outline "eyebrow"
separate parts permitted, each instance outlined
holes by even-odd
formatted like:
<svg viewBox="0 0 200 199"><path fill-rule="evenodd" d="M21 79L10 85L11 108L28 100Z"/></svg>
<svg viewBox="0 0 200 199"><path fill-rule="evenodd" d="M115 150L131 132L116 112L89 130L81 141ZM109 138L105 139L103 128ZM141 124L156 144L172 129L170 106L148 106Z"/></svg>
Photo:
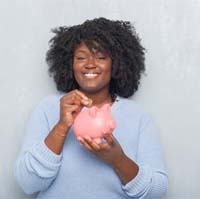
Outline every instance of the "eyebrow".
<svg viewBox="0 0 200 199"><path fill-rule="evenodd" d="M75 53L82 53L80 52L84 53L87 53L88 51L83 49L83 51L81 48L80 50L76 50ZM103 53L101 54L107 55L107 53L105 52L99 51L95 51L97 52L91 52L94 54Z"/></svg>
<svg viewBox="0 0 200 199"><path fill-rule="evenodd" d="M77 50L74 52L87 52L84 50Z"/></svg>
<svg viewBox="0 0 200 199"><path fill-rule="evenodd" d="M88 53L88 51L83 49L84 50L81 49L79 50L77 50L74 52L75 54L80 53Z"/></svg>

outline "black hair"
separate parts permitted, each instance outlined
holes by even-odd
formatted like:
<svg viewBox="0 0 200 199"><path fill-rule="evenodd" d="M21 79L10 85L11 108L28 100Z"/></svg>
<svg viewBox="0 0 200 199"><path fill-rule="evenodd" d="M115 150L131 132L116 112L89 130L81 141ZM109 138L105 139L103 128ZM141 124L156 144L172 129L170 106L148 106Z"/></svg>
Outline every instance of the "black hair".
<svg viewBox="0 0 200 199"><path fill-rule="evenodd" d="M49 66L49 71L50 75L53 75L58 91L68 92L74 89L78 89L79 86L74 77L73 72L73 58L76 47L83 41L89 49L96 49L108 53L112 60L112 74L110 84L110 91L111 95L118 95L122 97L130 97L137 91L140 83L141 75L145 70L145 50L141 43L133 25L128 21L110 20L100 17L102 18L96 18L92 20L86 20L83 24L71 26L64 26L56 28L52 30L55 35L49 42L50 46L46 56L46 60Z"/></svg>

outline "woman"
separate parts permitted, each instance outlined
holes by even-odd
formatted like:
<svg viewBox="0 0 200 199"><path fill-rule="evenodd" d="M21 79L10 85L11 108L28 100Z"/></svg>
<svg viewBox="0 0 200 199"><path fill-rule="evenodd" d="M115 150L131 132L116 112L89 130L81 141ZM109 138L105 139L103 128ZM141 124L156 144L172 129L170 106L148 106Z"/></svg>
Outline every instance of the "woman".
<svg viewBox="0 0 200 199"><path fill-rule="evenodd" d="M144 50L134 29L129 22L119 21L113 21L103 18L88 20L82 24L70 27L61 27L54 30L55 35L50 41L50 48L47 54L47 63L56 83L59 94L45 98L38 106L31 116L27 129L27 135L15 168L15 175L20 185L26 193L38 193L38 198L84 199L131 198L160 198L164 196L167 188L167 177L161 155L161 149L154 124L149 116L133 100L127 99L137 91L141 76L145 69L144 64ZM76 138L73 132L73 122L78 113L85 107L95 106L100 107L107 103L111 104L112 114L116 121L117 127L111 135L103 131L105 142L97 143L88 136Z"/></svg>

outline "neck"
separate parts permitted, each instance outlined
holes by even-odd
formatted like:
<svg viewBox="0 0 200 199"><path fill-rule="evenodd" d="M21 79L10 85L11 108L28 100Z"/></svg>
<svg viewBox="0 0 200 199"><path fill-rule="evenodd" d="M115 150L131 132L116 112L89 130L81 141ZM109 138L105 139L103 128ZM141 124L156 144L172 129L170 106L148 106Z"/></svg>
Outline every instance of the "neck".
<svg viewBox="0 0 200 199"><path fill-rule="evenodd" d="M107 103L110 103L111 105L112 101L111 96L109 92L109 90L105 90L107 91L103 91L98 93L90 93L84 92L88 98L92 99L93 103L92 104L92 106L102 107L101 106Z"/></svg>

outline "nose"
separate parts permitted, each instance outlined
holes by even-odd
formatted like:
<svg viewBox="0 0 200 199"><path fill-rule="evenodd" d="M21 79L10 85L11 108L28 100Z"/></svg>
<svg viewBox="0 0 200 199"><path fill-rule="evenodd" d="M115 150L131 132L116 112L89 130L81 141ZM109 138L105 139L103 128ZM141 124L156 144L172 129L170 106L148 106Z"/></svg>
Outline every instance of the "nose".
<svg viewBox="0 0 200 199"><path fill-rule="evenodd" d="M89 69L96 68L95 58L92 56L90 56L85 66L85 68Z"/></svg>

